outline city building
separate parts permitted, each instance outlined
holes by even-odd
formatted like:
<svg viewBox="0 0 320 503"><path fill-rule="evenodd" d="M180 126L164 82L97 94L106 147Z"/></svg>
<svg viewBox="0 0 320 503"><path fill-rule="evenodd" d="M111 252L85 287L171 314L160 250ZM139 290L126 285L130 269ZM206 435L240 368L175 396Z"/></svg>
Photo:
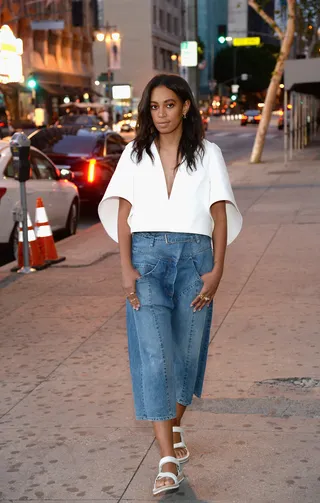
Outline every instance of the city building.
<svg viewBox="0 0 320 503"><path fill-rule="evenodd" d="M279 42L270 26L262 19L260 15L253 10L248 4L247 0L229 0L228 5L228 36L235 38L249 37L259 36L264 43L278 44ZM267 2L263 7L268 15L273 18L275 11L275 0Z"/></svg>
<svg viewBox="0 0 320 503"><path fill-rule="evenodd" d="M198 30L199 38L204 44L204 61L199 70L200 95L200 99L206 100L212 93L215 87L213 70L214 72L214 58L218 52L223 46L218 41L219 34L220 35L227 32L228 19L228 0L198 0Z"/></svg>
<svg viewBox="0 0 320 503"><path fill-rule="evenodd" d="M0 17L0 26L9 25L14 35L22 40L23 50L22 58L23 66L23 75L19 82L3 76L7 69L0 67L0 89L4 101L13 121L26 118L34 118L34 111L37 109L40 122L48 123L59 114L61 103L78 99L82 101L94 93L91 87L93 75L93 63L92 52L93 36L97 23L97 9L95 0L51 0L46 1L24 0L2 0L2 5ZM0 58L0 65L4 66L4 58Z"/></svg>
<svg viewBox="0 0 320 503"><path fill-rule="evenodd" d="M94 71L97 87L105 92L105 77L108 73L113 86L118 85L129 85L131 90L131 96L114 101L115 110L121 112L127 108L136 108L146 84L155 74L162 72L179 73L179 62L180 46L183 36L183 24L184 0L103 0L99 2L98 12L103 10L101 31L106 30L111 36L113 32L120 34L120 69L115 69L109 64L110 58L108 43L96 41L94 45Z"/></svg>

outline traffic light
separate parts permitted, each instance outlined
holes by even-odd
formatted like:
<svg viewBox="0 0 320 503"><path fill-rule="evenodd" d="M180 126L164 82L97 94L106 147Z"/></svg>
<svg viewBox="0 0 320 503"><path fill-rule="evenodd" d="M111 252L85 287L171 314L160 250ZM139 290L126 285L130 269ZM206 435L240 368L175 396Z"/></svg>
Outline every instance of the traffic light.
<svg viewBox="0 0 320 503"><path fill-rule="evenodd" d="M238 97L236 94L232 94L230 98L231 98L232 101L236 101Z"/></svg>
<svg viewBox="0 0 320 503"><path fill-rule="evenodd" d="M37 87L37 83L36 79L32 76L30 76L27 81L27 87L31 89L35 89Z"/></svg>
<svg viewBox="0 0 320 503"><path fill-rule="evenodd" d="M227 34L227 26L225 25L218 25L218 41L220 44L224 44L226 40Z"/></svg>

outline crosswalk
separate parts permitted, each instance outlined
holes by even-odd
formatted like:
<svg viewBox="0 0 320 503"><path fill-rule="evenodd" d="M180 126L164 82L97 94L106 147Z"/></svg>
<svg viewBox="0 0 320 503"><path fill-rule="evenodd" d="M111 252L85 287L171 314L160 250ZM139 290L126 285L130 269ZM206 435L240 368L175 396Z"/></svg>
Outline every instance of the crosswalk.
<svg viewBox="0 0 320 503"><path fill-rule="evenodd" d="M256 132L252 131L252 132L245 133L227 132L217 132L210 130L212 131L207 131L207 136L214 138L220 138L229 136L235 138L252 138L256 136ZM266 137L267 139L280 138L279 134L267 134Z"/></svg>

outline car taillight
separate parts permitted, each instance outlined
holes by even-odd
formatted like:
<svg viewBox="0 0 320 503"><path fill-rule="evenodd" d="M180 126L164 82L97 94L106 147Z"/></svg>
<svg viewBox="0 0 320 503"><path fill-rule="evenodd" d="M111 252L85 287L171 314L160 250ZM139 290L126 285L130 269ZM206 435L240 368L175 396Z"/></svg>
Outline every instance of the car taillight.
<svg viewBox="0 0 320 503"><path fill-rule="evenodd" d="M259 116L255 116L254 119L256 120L260 120L261 119L261 115L257 115Z"/></svg>
<svg viewBox="0 0 320 503"><path fill-rule="evenodd" d="M5 194L7 190L6 188L0 188L0 201L1 199Z"/></svg>
<svg viewBox="0 0 320 503"><path fill-rule="evenodd" d="M248 117L246 115L242 115L241 119L242 118L244 120L246 120Z"/></svg>
<svg viewBox="0 0 320 503"><path fill-rule="evenodd" d="M5 127L5 123L4 122L0 122L0 127Z"/></svg>
<svg viewBox="0 0 320 503"><path fill-rule="evenodd" d="M91 159L89 162L87 178L87 180L89 183L93 183L95 181L96 173L96 161L95 159Z"/></svg>

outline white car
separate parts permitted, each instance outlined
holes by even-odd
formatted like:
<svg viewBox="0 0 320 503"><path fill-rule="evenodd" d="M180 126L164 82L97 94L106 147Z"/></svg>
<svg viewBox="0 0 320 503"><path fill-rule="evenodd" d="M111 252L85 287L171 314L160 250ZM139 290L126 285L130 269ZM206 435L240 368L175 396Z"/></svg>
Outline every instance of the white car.
<svg viewBox="0 0 320 503"><path fill-rule="evenodd" d="M64 228L68 235L76 234L79 212L79 196L77 187L69 181L73 175L69 172L62 173L56 168L52 161L36 148L31 147L30 156L31 173L30 179L26 182L27 202L28 211L34 224L36 201L38 197L42 197L47 214L53 232ZM18 220L21 213L20 196L20 184L14 177L12 158L10 147L8 141L0 141L0 245L8 245L13 258L17 256L18 238Z"/></svg>

